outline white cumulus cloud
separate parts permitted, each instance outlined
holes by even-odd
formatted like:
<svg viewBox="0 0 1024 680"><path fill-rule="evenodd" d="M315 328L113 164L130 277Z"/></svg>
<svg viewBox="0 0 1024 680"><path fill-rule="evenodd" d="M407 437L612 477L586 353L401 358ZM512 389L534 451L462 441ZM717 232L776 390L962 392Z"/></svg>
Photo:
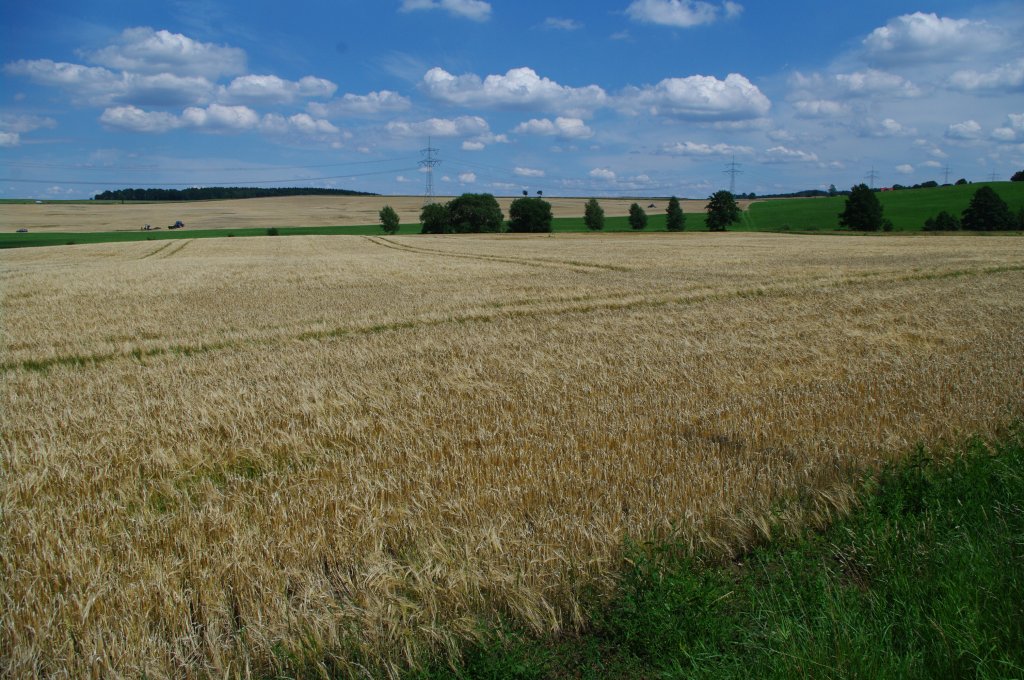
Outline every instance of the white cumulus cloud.
<svg viewBox="0 0 1024 680"><path fill-rule="evenodd" d="M968 120L962 122L950 125L945 132L945 136L950 139L959 140L973 140L981 137L982 131L981 125L976 120Z"/></svg>
<svg viewBox="0 0 1024 680"><path fill-rule="evenodd" d="M403 137L423 137L427 136L448 137L468 136L473 137L489 134L489 127L486 120L478 116L463 116L455 119L432 118L417 122L409 122L395 121L388 123L387 130L393 135Z"/></svg>
<svg viewBox="0 0 1024 680"><path fill-rule="evenodd" d="M722 17L732 18L742 13L742 5L735 2L725 2L721 5L701 0L634 0L626 10L627 15L635 21L679 28L685 28L712 23Z"/></svg>
<svg viewBox="0 0 1024 680"><path fill-rule="evenodd" d="M220 104L212 104L206 108L192 107L186 108L181 115L181 119L185 125L205 130L219 132L230 132L256 128L260 123L260 117L254 110L245 106L228 106Z"/></svg>
<svg viewBox="0 0 1024 680"><path fill-rule="evenodd" d="M571 139L583 139L592 137L594 133L592 129L586 125L582 119L577 118L557 117L554 121L547 119L532 119L517 126L512 132L523 134L530 134L550 136L558 136Z"/></svg>
<svg viewBox="0 0 1024 680"><path fill-rule="evenodd" d="M885 26L875 29L863 42L866 55L870 61L892 63L952 61L982 52L1000 48L1006 39L1002 30L984 21L941 17L933 13L916 12L891 19Z"/></svg>
<svg viewBox="0 0 1024 680"><path fill-rule="evenodd" d="M740 146L721 143L711 145L689 141L666 144L661 147L662 152L670 155L687 156L717 156L748 155L755 151L749 146Z"/></svg>
<svg viewBox="0 0 1024 680"><path fill-rule="evenodd" d="M209 78L244 73L246 66L246 55L242 49L196 41L184 35L162 30L156 31L149 27L135 27L124 30L116 44L87 54L88 60L99 65L121 70L140 73L171 73L179 75L203 76Z"/></svg>
<svg viewBox="0 0 1024 680"><path fill-rule="evenodd" d="M786 162L818 162L818 156L814 153L797 149L793 149L780 145L767 149L764 155L767 162L773 162L777 163Z"/></svg>
<svg viewBox="0 0 1024 680"><path fill-rule="evenodd" d="M1006 123L1002 126L993 130L992 137L998 141L1005 142L1011 142L1019 140L1024 140L1024 113L1020 114L1008 114Z"/></svg>
<svg viewBox="0 0 1024 680"><path fill-rule="evenodd" d="M459 181L465 184L471 184L477 182L477 175L472 172L466 172L458 175Z"/></svg>
<svg viewBox="0 0 1024 680"><path fill-rule="evenodd" d="M152 133L163 133L180 127L184 124L181 119L173 114L165 112L146 111L134 106L120 106L105 109L99 120L107 127L135 132Z"/></svg>
<svg viewBox="0 0 1024 680"><path fill-rule="evenodd" d="M226 100L234 103L273 104L289 103L298 98L319 98L332 96L338 86L327 80L311 76L307 76L298 81L289 81L274 75L246 75L235 79L224 89L224 96Z"/></svg>
<svg viewBox="0 0 1024 680"><path fill-rule="evenodd" d="M545 176L545 170L522 167L515 167L513 171L517 176L536 178L540 178Z"/></svg>
<svg viewBox="0 0 1024 680"><path fill-rule="evenodd" d="M895 165L895 170L901 174L909 175L913 173L915 169L913 165L909 164L901 164L896 166Z"/></svg>
<svg viewBox="0 0 1024 680"><path fill-rule="evenodd" d="M404 12L409 12L419 10L444 10L456 16L482 22L490 18L492 8L490 3L480 0L403 0L400 10Z"/></svg>
<svg viewBox="0 0 1024 680"><path fill-rule="evenodd" d="M386 112L395 112L408 110L411 106L411 101L398 93L387 90L383 90L376 92L371 92L365 95L359 95L347 93L339 98L325 103L317 102L310 103L308 108L311 113L324 117L347 116L363 116L370 117Z"/></svg>
<svg viewBox="0 0 1024 680"><path fill-rule="evenodd" d="M957 90L969 92L976 91L998 93L1010 91L1019 91L1024 89L1024 57L990 70L982 72L967 69L956 71L950 78L950 86Z"/></svg>
<svg viewBox="0 0 1024 680"><path fill-rule="evenodd" d="M668 78L653 86L626 88L618 99L619 105L624 111L635 114L646 113L691 120L717 120L721 121L753 119L766 115L772 106L770 100L744 76L734 73L721 80L711 76L698 75L681 78Z"/></svg>
<svg viewBox="0 0 1024 680"><path fill-rule="evenodd" d="M597 179L609 181L614 181L616 178L616 173L608 168L594 168L588 173L590 177Z"/></svg>
<svg viewBox="0 0 1024 680"><path fill-rule="evenodd" d="M812 100L805 100L795 101L793 105L796 110L798 116L802 118L832 118L842 116L849 112L848 107L844 104L837 101L821 99L816 99Z"/></svg>
<svg viewBox="0 0 1024 680"><path fill-rule="evenodd" d="M6 148L18 146L20 143L20 137L19 133L13 132L0 132L0 148Z"/></svg>
<svg viewBox="0 0 1024 680"><path fill-rule="evenodd" d="M474 74L454 75L439 67L433 67L423 76L422 87L429 96L442 102L463 106L488 106L510 108L534 108L578 115L587 115L595 109L605 104L607 96L603 89L595 85L576 88L561 85L545 77L541 77L530 67L513 68L503 75L492 74L483 79Z"/></svg>

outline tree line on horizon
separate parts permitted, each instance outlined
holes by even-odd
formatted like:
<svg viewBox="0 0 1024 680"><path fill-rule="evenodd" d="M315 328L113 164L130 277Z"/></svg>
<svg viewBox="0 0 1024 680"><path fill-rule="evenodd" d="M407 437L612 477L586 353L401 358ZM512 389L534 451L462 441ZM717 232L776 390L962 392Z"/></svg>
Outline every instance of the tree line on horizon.
<svg viewBox="0 0 1024 680"><path fill-rule="evenodd" d="M516 233L537 233L552 232L552 216L551 204L539 197L531 198L525 195L510 204L508 224L495 197L488 193L465 193L445 203L431 203L424 206L420 215L421 234L475 233L495 233L506 231ZM724 231L728 225L741 221L741 212L733 195L728 191L719 191L709 197L706 209L707 214L706 225L710 231ZM684 231L686 218L677 197L671 196L666 211L666 230L671 232ZM604 211L596 198L590 198L585 206L583 219L587 228L595 232L604 228ZM379 212L379 220L385 233L393 234L399 231L399 214L389 205L385 205ZM646 229L648 219L646 211L635 201L629 208L628 223L633 230Z"/></svg>
<svg viewBox="0 0 1024 680"><path fill-rule="evenodd" d="M187 201L259 198L309 195L364 196L376 196L380 194L342 189L307 187L192 187L184 189L143 188L129 188L105 191L95 195L92 200L103 201Z"/></svg>

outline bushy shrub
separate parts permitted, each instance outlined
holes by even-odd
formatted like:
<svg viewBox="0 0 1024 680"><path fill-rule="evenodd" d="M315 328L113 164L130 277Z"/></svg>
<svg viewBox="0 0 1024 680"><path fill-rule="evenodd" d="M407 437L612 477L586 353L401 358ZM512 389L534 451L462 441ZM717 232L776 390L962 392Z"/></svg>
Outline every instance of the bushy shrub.
<svg viewBox="0 0 1024 680"><path fill-rule="evenodd" d="M548 232L552 231L552 216L551 205L547 202L540 198L519 198L511 203L509 215L509 231L514 232L527 233Z"/></svg>

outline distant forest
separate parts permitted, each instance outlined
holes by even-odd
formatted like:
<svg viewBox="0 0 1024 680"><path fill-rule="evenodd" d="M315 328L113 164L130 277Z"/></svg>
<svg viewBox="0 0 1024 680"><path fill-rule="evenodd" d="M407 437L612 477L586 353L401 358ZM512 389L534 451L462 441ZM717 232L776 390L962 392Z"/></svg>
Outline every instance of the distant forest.
<svg viewBox="0 0 1024 680"><path fill-rule="evenodd" d="M186 201L275 197L307 195L371 196L378 194L340 189L314 188L266 188L244 187L199 187L183 189L141 188L129 188L99 193L94 196L94 200L111 201Z"/></svg>

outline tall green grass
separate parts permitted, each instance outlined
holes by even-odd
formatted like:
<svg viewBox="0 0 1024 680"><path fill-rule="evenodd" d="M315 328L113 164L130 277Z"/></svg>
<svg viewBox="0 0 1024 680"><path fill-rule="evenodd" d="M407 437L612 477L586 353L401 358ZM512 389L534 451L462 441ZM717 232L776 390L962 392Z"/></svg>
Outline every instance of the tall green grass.
<svg viewBox="0 0 1024 680"><path fill-rule="evenodd" d="M619 593L609 602L593 601L593 627L585 635L538 640L511 630L467 651L458 667L439 666L412 675L419 678L593 678L616 677L681 678L1024 678L1024 428L1016 427L995 447L974 440L948 461L939 462L921 450L908 463L884 471L866 483L859 510L825 532L763 547L728 564L714 564L674 546L633 547L621 578Z"/></svg>

